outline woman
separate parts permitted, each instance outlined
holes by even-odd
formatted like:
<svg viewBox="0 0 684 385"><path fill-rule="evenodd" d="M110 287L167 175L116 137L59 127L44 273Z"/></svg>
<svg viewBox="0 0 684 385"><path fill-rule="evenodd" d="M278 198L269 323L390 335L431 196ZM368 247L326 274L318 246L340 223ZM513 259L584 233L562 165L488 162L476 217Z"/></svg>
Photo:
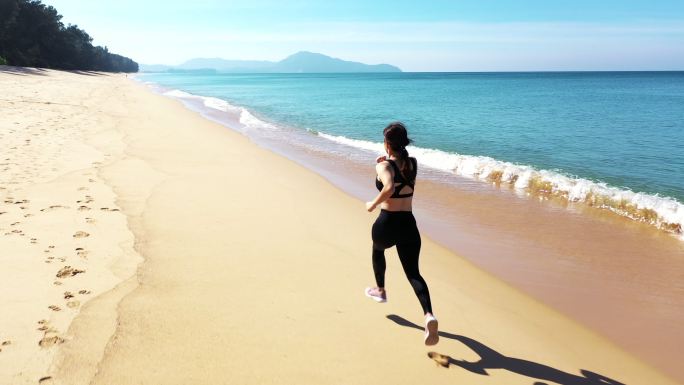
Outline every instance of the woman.
<svg viewBox="0 0 684 385"><path fill-rule="evenodd" d="M378 302L387 302L387 295L384 285L384 278L386 266L384 250L395 245L405 273L418 298L425 315L425 345L435 345L438 341L438 323L432 312L431 303L427 284L420 274L418 264L421 240L412 211L412 199L417 171L417 162L415 158L410 157L405 147L410 143L405 126L398 121L388 125L384 130L384 146L387 156L379 156L376 161L377 178L375 182L379 193L373 201L366 203L366 209L371 212L380 205L381 211L372 228L373 249L372 254L373 268L377 286L365 290L366 295Z"/></svg>

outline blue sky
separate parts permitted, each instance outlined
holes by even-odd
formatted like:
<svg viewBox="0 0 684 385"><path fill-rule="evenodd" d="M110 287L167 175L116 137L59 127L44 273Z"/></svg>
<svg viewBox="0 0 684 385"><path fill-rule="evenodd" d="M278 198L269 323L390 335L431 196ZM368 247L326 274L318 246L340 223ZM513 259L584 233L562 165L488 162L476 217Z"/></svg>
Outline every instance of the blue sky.
<svg viewBox="0 0 684 385"><path fill-rule="evenodd" d="M77 24L92 36L95 44L108 46L110 50L146 64L178 64L193 57L220 57L231 59L279 60L299 50L314 51L341 58L369 63L391 63L407 71L511 71L558 70L684 70L684 0L621 1L609 0L540 1L536 0L451 0L421 1L351 0L341 1L295 0L291 1L259 0L220 1L216 0L176 1L141 0L97 1L75 0L44 0L63 14L65 23Z"/></svg>

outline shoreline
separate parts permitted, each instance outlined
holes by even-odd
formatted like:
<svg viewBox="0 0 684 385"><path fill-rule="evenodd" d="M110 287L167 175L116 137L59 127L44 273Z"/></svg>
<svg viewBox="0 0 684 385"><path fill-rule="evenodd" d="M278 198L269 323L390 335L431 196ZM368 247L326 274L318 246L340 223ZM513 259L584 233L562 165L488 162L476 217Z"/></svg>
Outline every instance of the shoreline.
<svg viewBox="0 0 684 385"><path fill-rule="evenodd" d="M529 160L523 163L510 159L502 160L482 154L465 155L433 145L432 147L409 146L408 151L422 160L423 170L429 170L430 177L435 178L456 176L479 182L481 188L491 184L510 190L519 195L527 195L546 200L555 200L574 205L581 204L660 229L684 242L684 208L682 192L668 187L664 190L652 189L646 192L640 188L607 183L594 176L581 176L569 171L560 171L555 168L562 166L541 165ZM160 78L148 77L143 74L135 78L166 96L180 99L189 107L214 120L222 122L233 129L246 134L260 144L289 156L302 148L289 152L287 146L298 147L301 140L307 150L317 146L319 150L352 154L356 161L367 158L368 153L383 153L382 144L369 139L353 139L337 131L317 131L323 128L311 123L293 126L283 122L284 117L273 121L271 116L255 114L267 107L253 108L233 103L232 98L219 88L200 90L191 77L186 79L187 83L174 84L171 80ZM274 138L270 131L278 131L287 143L282 143L282 138Z"/></svg>
<svg viewBox="0 0 684 385"><path fill-rule="evenodd" d="M679 278L684 272L680 262L684 252L684 241L675 235L649 225L578 202L570 202L553 196L528 194L512 191L503 184L489 184L455 175L421 171L420 194L414 200L414 210L426 234L450 250L520 290L609 338L619 346L658 367L684 377L679 364L679 348L684 342L684 332L675 326L684 316L684 288L679 288ZM181 102L194 112L248 137L258 145L283 156L322 176L346 193L362 201L372 199L373 190L367 184L373 179L372 155L352 153L346 159L341 155L345 146L317 150L305 135L296 135L301 144L291 140L283 141L269 135L259 136L230 112L243 107L233 106L223 113L214 108L222 106L221 101L199 96L188 98L181 92L153 88L154 92ZM279 133L285 135L290 134L293 129Z"/></svg>
<svg viewBox="0 0 684 385"><path fill-rule="evenodd" d="M100 145L122 140L118 150L110 152L102 170L135 237L135 248L145 257L134 278L86 303L74 321L49 374L53 383L235 383L306 383L429 382L487 384L493 380L513 384L527 384L535 378L545 381L590 381L603 376L625 383L676 383L570 319L542 305L425 237L422 268L432 292L444 335L435 350L455 359L449 371L433 366L411 322L420 323L418 304L392 251L388 259L388 282L392 287L390 303L385 308L362 297L362 286L371 280L368 231L375 216L367 214L360 203L308 169L255 145L247 138L199 116L177 102L151 93L141 85L116 76L90 78L50 71L49 78L61 84L63 92L52 96L53 105L71 96L76 83L91 82L83 88L102 93L108 102L89 106L90 122L97 127L109 118L116 122L108 135L98 137ZM0 353L0 360L9 359L9 349ZM474 364L457 364L462 358ZM268 199L277 190L278 200Z"/></svg>

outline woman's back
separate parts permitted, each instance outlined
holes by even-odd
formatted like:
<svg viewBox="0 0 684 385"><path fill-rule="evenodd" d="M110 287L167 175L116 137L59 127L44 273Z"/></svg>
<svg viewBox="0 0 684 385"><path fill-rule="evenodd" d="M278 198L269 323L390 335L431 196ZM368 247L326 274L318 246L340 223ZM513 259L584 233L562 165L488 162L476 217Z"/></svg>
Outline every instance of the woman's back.
<svg viewBox="0 0 684 385"><path fill-rule="evenodd" d="M401 170L404 166L401 159L387 159L380 163L388 169L392 176L395 188L394 194L388 199L380 205L380 208L389 211L412 211L412 199L415 183L415 177L417 169L417 160L411 156L408 160L408 172L406 176L402 175ZM376 188L381 189L383 185L379 178L376 177ZM406 179L413 177L413 180Z"/></svg>

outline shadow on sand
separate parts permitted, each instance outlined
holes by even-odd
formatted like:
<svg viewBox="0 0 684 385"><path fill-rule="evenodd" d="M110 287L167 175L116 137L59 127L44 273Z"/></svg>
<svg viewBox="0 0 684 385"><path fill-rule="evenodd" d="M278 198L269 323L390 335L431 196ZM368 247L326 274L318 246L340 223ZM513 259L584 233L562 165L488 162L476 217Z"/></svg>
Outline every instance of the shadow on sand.
<svg viewBox="0 0 684 385"><path fill-rule="evenodd" d="M440 337L451 339L461 342L480 356L480 360L476 362L457 360L447 356L448 362L445 366L456 365L475 374L488 375L487 369L501 369L536 379L552 382L563 385L625 385L625 384L593 372L584 369L580 370L581 376L567 373L549 366L518 358L508 357L471 338L446 332L439 332ZM397 315L392 314L385 317L401 326L417 329L423 332L424 328ZM547 385L542 382L535 382L534 385Z"/></svg>
<svg viewBox="0 0 684 385"><path fill-rule="evenodd" d="M47 75L46 72L47 70L39 68L23 67L10 66L0 65L0 73L5 73L15 75L19 75L23 76L30 75Z"/></svg>
<svg viewBox="0 0 684 385"><path fill-rule="evenodd" d="M72 70L64 70L64 72L67 72L80 75L91 76L100 76L104 75L104 73L93 71Z"/></svg>
<svg viewBox="0 0 684 385"><path fill-rule="evenodd" d="M39 68L10 66L0 65L0 73L4 73L23 76L30 75L47 75L47 69ZM104 73L93 71L68 70L56 70L70 73L75 74L89 76L100 76Z"/></svg>

